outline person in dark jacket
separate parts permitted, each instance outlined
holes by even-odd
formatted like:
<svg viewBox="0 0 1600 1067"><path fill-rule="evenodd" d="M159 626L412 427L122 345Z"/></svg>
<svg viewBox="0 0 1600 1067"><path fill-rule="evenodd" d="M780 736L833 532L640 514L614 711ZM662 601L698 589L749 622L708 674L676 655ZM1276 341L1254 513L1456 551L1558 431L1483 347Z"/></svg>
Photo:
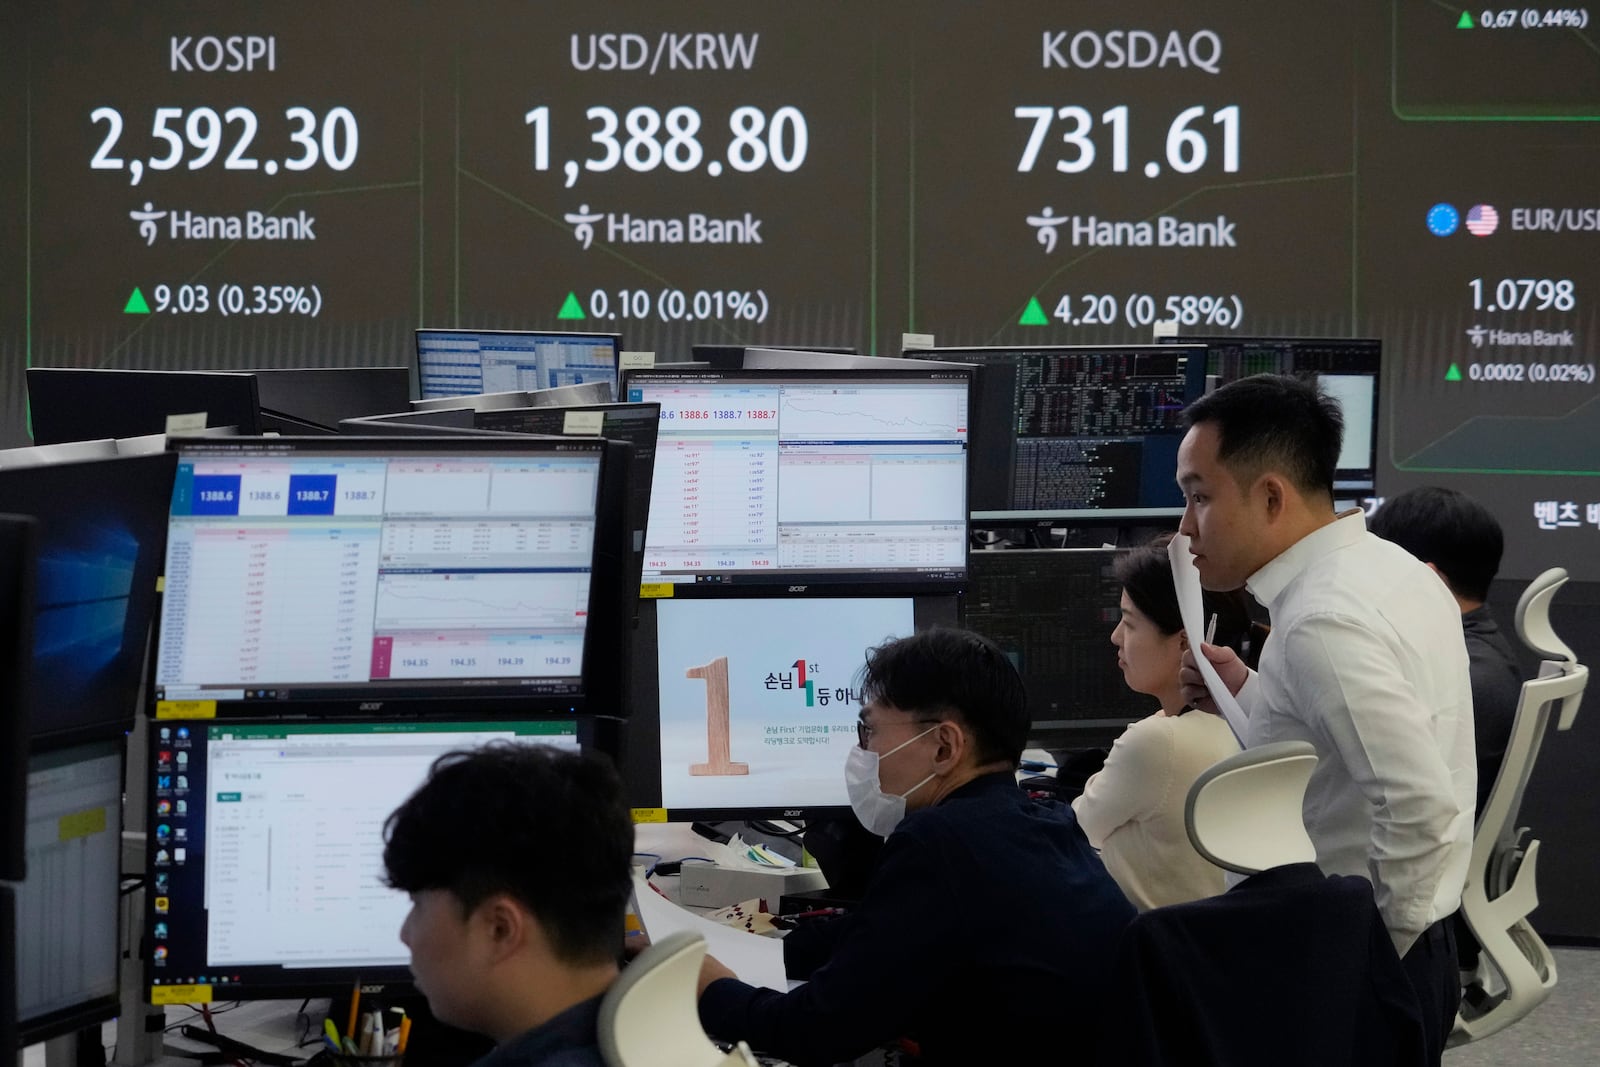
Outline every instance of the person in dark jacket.
<svg viewBox="0 0 1600 1067"><path fill-rule="evenodd" d="M864 673L858 747L851 751L845 771L852 807L866 828L886 838L881 860L859 906L842 918L814 921L792 932L783 945L788 973L806 984L784 995L746 985L709 957L701 975L700 1017L707 1031L806 1066L844 1061L897 1039L919 1064L1004 1063L1038 1051L1041 1020L1055 1033L1094 1030L1119 936L1135 912L1092 850L1067 804L1031 801L1014 781L1029 722L1023 684L1014 666L994 643L969 631L933 630L889 643L870 652Z"/></svg>
<svg viewBox="0 0 1600 1067"><path fill-rule="evenodd" d="M1439 574L1459 604L1470 665L1477 772L1476 812L1481 814L1506 753L1524 678L1512 650L1486 601L1503 554L1503 532L1497 520L1482 504L1457 490L1422 486L1389 499L1373 514L1369 531L1402 547Z"/></svg>
<svg viewBox="0 0 1600 1067"><path fill-rule="evenodd" d="M389 885L410 894L413 906L401 929L417 986L440 1021L492 1037L499 1045L478 1067L606 1067L598 1046L599 1002L616 977L630 892L633 827L620 780L606 760L548 746L499 743L468 753L452 753L437 760L427 782L392 814L386 826L384 860Z"/></svg>
<svg viewBox="0 0 1600 1067"><path fill-rule="evenodd" d="M1475 814L1480 816L1494 787L1509 744L1524 679L1509 642L1486 602L1490 585L1498 571L1504 546L1502 527L1485 506L1464 493L1439 486L1412 489L1386 501L1373 516L1369 531L1401 546L1440 575L1459 605L1470 668L1477 781ZM1477 969L1481 948L1470 928L1458 912L1454 926L1459 966L1466 972Z"/></svg>

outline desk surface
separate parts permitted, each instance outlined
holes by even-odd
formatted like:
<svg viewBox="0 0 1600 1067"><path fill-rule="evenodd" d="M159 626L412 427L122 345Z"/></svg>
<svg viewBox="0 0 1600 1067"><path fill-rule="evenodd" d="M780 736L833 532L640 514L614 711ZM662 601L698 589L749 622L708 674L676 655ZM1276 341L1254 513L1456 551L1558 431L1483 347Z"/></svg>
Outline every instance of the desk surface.
<svg viewBox="0 0 1600 1067"><path fill-rule="evenodd" d="M306 1058L318 1051L314 1043L299 1049L298 1000L262 1000L241 1002L234 1008L229 1001L212 1005L219 1032L267 1052L281 1053ZM186 1023L203 1026L200 1013L185 1006L167 1008L167 1026L174 1029L165 1040L170 1051L215 1051L212 1047L185 1040L177 1034L176 1027ZM21 1067L46 1067L46 1046L40 1044L25 1048L20 1061ZM329 1000L313 999L304 1009L317 1029L328 1011ZM116 1022L103 1023L101 1032L109 1063L121 1063L111 1057L116 1043ZM155 1067L194 1067L194 1060L168 1054L153 1061Z"/></svg>

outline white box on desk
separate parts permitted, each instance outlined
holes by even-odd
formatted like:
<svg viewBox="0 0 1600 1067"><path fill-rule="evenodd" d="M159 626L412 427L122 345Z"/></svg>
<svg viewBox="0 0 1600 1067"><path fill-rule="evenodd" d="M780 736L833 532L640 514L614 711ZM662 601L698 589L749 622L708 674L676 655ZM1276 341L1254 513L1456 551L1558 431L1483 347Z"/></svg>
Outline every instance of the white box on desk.
<svg viewBox="0 0 1600 1067"><path fill-rule="evenodd" d="M776 908L779 899L783 894L827 888L827 883L821 871L815 868L775 868L768 870L728 867L699 862L684 862L680 877L680 904L686 907L715 909L752 899L766 899L770 908Z"/></svg>

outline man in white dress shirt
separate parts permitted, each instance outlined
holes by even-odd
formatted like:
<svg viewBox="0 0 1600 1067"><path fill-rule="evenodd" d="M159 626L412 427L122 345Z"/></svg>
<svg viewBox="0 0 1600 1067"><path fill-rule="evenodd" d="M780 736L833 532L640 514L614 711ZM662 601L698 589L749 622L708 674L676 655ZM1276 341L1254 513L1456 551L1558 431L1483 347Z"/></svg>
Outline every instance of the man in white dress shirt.
<svg viewBox="0 0 1600 1067"><path fill-rule="evenodd" d="M1365 876L1372 882L1378 907L1420 999L1430 1062L1438 1063L1461 995L1449 917L1458 909L1470 854L1476 780L1469 665L1456 603L1434 574L1405 551L1368 533L1360 510L1335 515L1331 490L1344 429L1339 406L1311 383L1262 374L1227 385L1189 406L1177 477L1187 500L1182 524L1204 587L1225 591L1244 585L1270 612L1273 630L1254 673L1229 649L1203 648L1249 717L1245 747L1287 740L1308 740L1320 755L1302 809L1324 873ZM1190 652L1183 670L1185 697L1210 706Z"/></svg>

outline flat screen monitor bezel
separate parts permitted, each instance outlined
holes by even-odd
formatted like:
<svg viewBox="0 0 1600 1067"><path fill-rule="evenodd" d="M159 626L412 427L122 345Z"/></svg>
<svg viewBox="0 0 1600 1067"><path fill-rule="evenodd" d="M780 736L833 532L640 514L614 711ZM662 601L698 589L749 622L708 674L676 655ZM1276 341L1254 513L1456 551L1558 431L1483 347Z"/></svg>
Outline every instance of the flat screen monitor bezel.
<svg viewBox="0 0 1600 1067"><path fill-rule="evenodd" d="M57 420L48 415L42 420L45 432L41 433L38 405L32 403L36 382L66 382L63 398L71 404L84 395L87 382L108 383L109 390L97 390L96 399L104 402L114 393L118 412L138 411L135 421L142 420L147 408L130 403L127 390L109 383L138 380L150 383L182 379L195 390L215 389L216 394L200 413L206 415L206 428L236 427L240 434L253 435L262 432L258 380L252 373L221 370L190 371L134 370L107 368L34 367L26 369L35 443L43 445L98 439L111 435L119 439L165 432L168 416L195 413L193 406L160 405L175 408L150 416L151 422L140 426L97 423L87 438L54 433L66 420ZM226 400L221 412L212 410L218 396Z"/></svg>
<svg viewBox="0 0 1600 1067"><path fill-rule="evenodd" d="M660 601L650 600L641 603L640 621L630 670L630 688L634 702L634 713L620 728L620 767L636 817L645 812L652 821L724 821L735 820L849 818L852 812L848 803L835 805L751 805L725 808L703 807L663 807L661 782L659 657L657 609ZM907 599L912 601L914 633L937 627L960 628L964 625L965 595L956 592L922 593L871 591L838 592L831 589L807 593L808 599ZM770 599L754 595L737 599ZM845 771L841 762L840 782Z"/></svg>
<svg viewBox="0 0 1600 1067"><path fill-rule="evenodd" d="M622 347L622 335L618 333L524 329L478 329L451 327L444 328L421 327L413 331L413 349L417 380L417 397L418 401L446 399L446 396L428 397L424 390L421 341L424 334L438 334L553 337L610 341L612 350L612 383L615 388L620 382L620 355Z"/></svg>
<svg viewBox="0 0 1600 1067"><path fill-rule="evenodd" d="M410 402L412 370L404 365L391 366L254 368L241 372L256 376L258 397L264 417L282 417L330 432L337 432L339 422L345 419L372 416L402 409L384 406L392 399L374 400L374 394L392 391L403 405ZM354 393L359 402L351 406L363 408L334 415L322 404L349 401ZM365 387L346 390L330 390L324 387L332 383Z"/></svg>
<svg viewBox="0 0 1600 1067"><path fill-rule="evenodd" d="M970 523L977 528L1026 528L1048 529L1057 527L1161 525L1180 519L1185 509L1181 505L1149 507L1067 508L1035 509L987 509L970 511ZM963 354L1056 352L1107 352L1146 351L1168 345L1144 344L976 346L917 348L906 349L901 358L922 361L958 361ZM1205 381L1203 366L1199 372L1186 367L1185 404L1203 394ZM973 388L975 402L968 406L970 412L981 407L986 375L980 369L975 374ZM1184 345L1195 350L1192 354L1201 354L1202 346Z"/></svg>
<svg viewBox="0 0 1600 1067"><path fill-rule="evenodd" d="M140 629L125 616L123 621L126 658L128 703L123 711L63 725L53 716L47 724L42 710L48 702L61 702L60 694L47 698L50 691L36 663L32 662L31 694L25 725L30 751L40 752L73 747L84 743L124 737L139 716L149 658L160 611L159 578L164 567L167 527L160 527L157 546L138 545L128 601L129 615L136 606L147 605L149 614L139 635L130 631ZM107 482L121 484L137 470L139 478L166 482L168 495L177 462L164 451L134 455L121 455L34 467L11 468L0 472L0 490L9 477L40 480L42 489L47 483L64 481L65 476L89 477L81 473L99 464ZM36 512L28 514L36 522L34 548L36 564L45 557L58 535ZM43 603L37 573L32 585L35 595L34 614L30 622L32 641L38 642L37 615L50 606ZM147 575L156 591L140 584L139 579ZM123 479L115 477L117 470L123 471Z"/></svg>
<svg viewBox="0 0 1600 1067"><path fill-rule="evenodd" d="M484 718L567 717L588 713L589 691L569 694L530 693L508 684L498 686L499 692L484 692L484 684L438 685L431 692L418 685L410 693L398 688L351 685L350 691L285 698L269 687L270 696L220 697L215 699L167 698L155 681L160 652L162 604L158 601L150 648L146 708L147 716L157 719L193 716L196 701L215 717L232 719L264 716L334 718L343 715L378 717L436 716ZM608 516L603 506L611 480L619 476L607 460L608 444L603 438L559 438L467 431L455 435L390 437L355 435L321 437L210 438L175 440L169 447L181 457L186 453L220 456L248 452L428 453L519 452L592 452L600 455L600 483L597 488L595 541L591 556L591 584L580 685L595 677L594 672L609 669L605 650L588 638L598 611L613 610L595 590L604 584L596 571L603 561L602 540L615 534L609 523L623 521L621 516Z"/></svg>
<svg viewBox="0 0 1600 1067"><path fill-rule="evenodd" d="M1035 734L1043 733L1117 731L1151 713L1151 706L1124 716L1117 715L1079 718L1048 718L1048 709L1040 706L1036 687L1029 687L1030 730ZM1076 548L973 550L973 558L997 561L1004 557L1019 563L1025 560L1067 562L1095 560L1111 566L1129 549L1108 546ZM1102 669L1107 679L1115 670L1116 654L1110 640L1115 624L1111 623L1105 628L1103 653L1105 658ZM968 572L975 575L967 597L967 623L971 627L978 621L974 619L977 573L985 564L979 563ZM1026 685L1033 674L1024 663L1019 669ZM1126 699L1132 704L1142 699L1130 690ZM1114 601L1101 606L1108 610L1115 610L1117 605ZM1000 641L991 633L985 633L991 638Z"/></svg>
<svg viewBox="0 0 1600 1067"><path fill-rule="evenodd" d="M87 999L71 1006L27 1019L18 1014L17 1025L19 1047L41 1042L116 1018L119 1013L122 981L121 961L123 949L123 919L126 911L124 899L119 892L114 924L117 931L116 943L112 948L111 955L117 962L117 991ZM76 742L69 746L33 751L30 758L46 754L54 756L80 749L97 749L92 758L103 758L111 753L107 750L114 745L117 757L119 793L126 793L127 751L124 733L116 736ZM117 849L119 870L123 854L119 839ZM119 830L126 820L119 810ZM71 902L73 910L79 906L78 902Z"/></svg>
<svg viewBox="0 0 1600 1067"><path fill-rule="evenodd" d="M24 1047L17 1034L15 977L16 959L15 893L10 885L0 883L0 1048L8 1056L15 1056L17 1051Z"/></svg>
<svg viewBox="0 0 1600 1067"><path fill-rule="evenodd" d="M287 969L277 965L254 965L251 970L271 968L274 975L284 975L284 982L264 979L212 986L210 992L224 994L229 999L287 999L348 994L358 977L364 994L407 995L417 992L408 964L365 969L358 974L356 968L321 968ZM472 715L427 716L390 714L375 718L368 716L338 716L315 720L318 726L426 725L444 727L482 723L504 726L572 721L576 726L578 743L584 752L600 752L614 758L614 743L608 745L605 739L612 735L598 726L593 716L515 716L501 719ZM197 734L212 726L308 726L307 721L257 715L220 724L213 720L167 719L149 729L148 749L138 767L148 778L156 773L156 753L162 743L158 727L187 727ZM158 988L150 937L141 949L141 987L144 994L181 985L173 982ZM156 871L155 855L159 845L154 831L147 835L145 868L148 877ZM157 796L153 789L147 789L148 825L155 826ZM154 918L153 906L147 902L144 917L147 922ZM164 970L158 977L168 978Z"/></svg>
<svg viewBox="0 0 1600 1067"><path fill-rule="evenodd" d="M964 552L959 575L940 577L896 571L873 572L883 576L865 579L859 572L785 571L698 574L690 580L664 578L646 579L646 587L671 586L675 597L705 597L761 595L845 595L854 596L957 593L966 585ZM970 469L974 368L960 365L938 366L926 371L903 364L879 369L676 369L671 366L624 369L618 389L623 402L640 403L630 398L632 385L640 379L676 384L739 382L858 384L863 381L886 382L963 381L967 389L967 437L964 445ZM963 545L970 539L970 515L964 521ZM970 501L970 477L965 491Z"/></svg>
<svg viewBox="0 0 1600 1067"><path fill-rule="evenodd" d="M615 401L610 403L553 407L533 407L521 409L500 409L474 413L474 425L478 432L524 434L530 431L498 429L492 423L514 420L518 417L559 416L564 427L569 413L598 413L602 415L601 436L605 436L605 416L610 413L635 412L642 416L645 409L654 409L657 428L656 442L659 446L659 404L654 402L627 402ZM644 560L644 543L640 544L637 550L633 549L630 536L629 553L630 561L630 575L626 583L637 591ZM646 505L645 514L639 517L638 531L644 539L648 539L648 502L653 486L647 482L645 496ZM639 490L630 472L628 496L631 502ZM566 432L544 436L566 437ZM631 443L620 437L610 439ZM541 435L538 431L531 431L535 436ZM633 530L630 522L630 535Z"/></svg>

